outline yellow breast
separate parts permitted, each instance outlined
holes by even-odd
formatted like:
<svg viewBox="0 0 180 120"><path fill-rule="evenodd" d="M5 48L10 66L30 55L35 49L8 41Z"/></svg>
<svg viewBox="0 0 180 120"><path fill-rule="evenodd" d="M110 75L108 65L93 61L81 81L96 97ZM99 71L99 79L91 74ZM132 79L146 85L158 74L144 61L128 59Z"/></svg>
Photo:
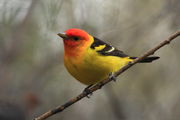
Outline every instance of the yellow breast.
<svg viewBox="0 0 180 120"><path fill-rule="evenodd" d="M82 56L72 57L74 58L64 57L64 62L67 69L69 73L82 83L87 85L94 84L108 77L109 73L114 72L115 72L121 68L129 62L132 61L129 57L121 58L122 57L110 56L103 56L98 53L90 48L89 47L86 51L86 55L85 53L82 58Z"/></svg>

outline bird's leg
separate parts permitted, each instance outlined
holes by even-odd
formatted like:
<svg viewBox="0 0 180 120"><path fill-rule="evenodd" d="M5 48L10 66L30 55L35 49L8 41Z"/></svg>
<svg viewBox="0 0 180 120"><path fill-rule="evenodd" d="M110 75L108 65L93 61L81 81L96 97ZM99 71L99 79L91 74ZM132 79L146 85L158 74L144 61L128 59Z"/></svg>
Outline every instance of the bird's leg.
<svg viewBox="0 0 180 120"><path fill-rule="evenodd" d="M95 84L90 84L92 85L88 85L83 91L83 93L88 94L90 95L87 95L87 98L91 98L89 97L93 94L92 93L89 88L93 86Z"/></svg>
<svg viewBox="0 0 180 120"><path fill-rule="evenodd" d="M128 65L132 64L132 61L131 61L127 63L130 64Z"/></svg>
<svg viewBox="0 0 180 120"><path fill-rule="evenodd" d="M112 72L110 73L109 74L109 79L114 80L112 81L116 82L116 77L115 77L113 72Z"/></svg>

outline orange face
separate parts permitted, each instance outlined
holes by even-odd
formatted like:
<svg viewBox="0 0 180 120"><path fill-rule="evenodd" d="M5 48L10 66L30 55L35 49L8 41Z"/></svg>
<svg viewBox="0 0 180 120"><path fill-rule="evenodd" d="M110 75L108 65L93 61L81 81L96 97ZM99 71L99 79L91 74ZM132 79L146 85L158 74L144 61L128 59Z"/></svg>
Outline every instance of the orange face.
<svg viewBox="0 0 180 120"><path fill-rule="evenodd" d="M59 33L58 35L63 38L64 46L65 50L65 54L69 55L70 56L74 56L81 53L82 50L86 47L87 47L88 44L90 44L90 40L89 35L88 33L82 30L74 28L73 28L71 29L70 29L66 31L65 30L65 34Z"/></svg>

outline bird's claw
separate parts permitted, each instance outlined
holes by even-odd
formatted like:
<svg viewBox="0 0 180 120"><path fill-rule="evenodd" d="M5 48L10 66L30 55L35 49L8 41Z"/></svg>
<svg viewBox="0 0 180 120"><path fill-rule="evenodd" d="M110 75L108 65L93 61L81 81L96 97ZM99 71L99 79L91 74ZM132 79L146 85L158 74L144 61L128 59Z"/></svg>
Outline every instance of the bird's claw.
<svg viewBox="0 0 180 120"><path fill-rule="evenodd" d="M130 64L128 65L132 64L132 61L131 61L127 63Z"/></svg>
<svg viewBox="0 0 180 120"><path fill-rule="evenodd" d="M93 84L88 86L83 90L83 93L87 95L86 97L89 98L90 98L90 97L92 94L91 90L89 89L92 85L93 87Z"/></svg>
<svg viewBox="0 0 180 120"><path fill-rule="evenodd" d="M115 82L116 82L116 78L112 72L109 74L109 79L114 81Z"/></svg>

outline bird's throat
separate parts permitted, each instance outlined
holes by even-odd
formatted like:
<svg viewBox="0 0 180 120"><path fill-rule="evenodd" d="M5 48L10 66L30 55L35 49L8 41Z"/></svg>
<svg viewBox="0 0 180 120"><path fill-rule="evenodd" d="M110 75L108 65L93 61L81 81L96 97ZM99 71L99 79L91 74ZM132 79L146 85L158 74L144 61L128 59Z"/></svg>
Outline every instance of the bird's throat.
<svg viewBox="0 0 180 120"><path fill-rule="evenodd" d="M83 53L83 49L79 47L73 47L65 46L64 51L65 58L66 57L74 57L74 58L82 55Z"/></svg>

